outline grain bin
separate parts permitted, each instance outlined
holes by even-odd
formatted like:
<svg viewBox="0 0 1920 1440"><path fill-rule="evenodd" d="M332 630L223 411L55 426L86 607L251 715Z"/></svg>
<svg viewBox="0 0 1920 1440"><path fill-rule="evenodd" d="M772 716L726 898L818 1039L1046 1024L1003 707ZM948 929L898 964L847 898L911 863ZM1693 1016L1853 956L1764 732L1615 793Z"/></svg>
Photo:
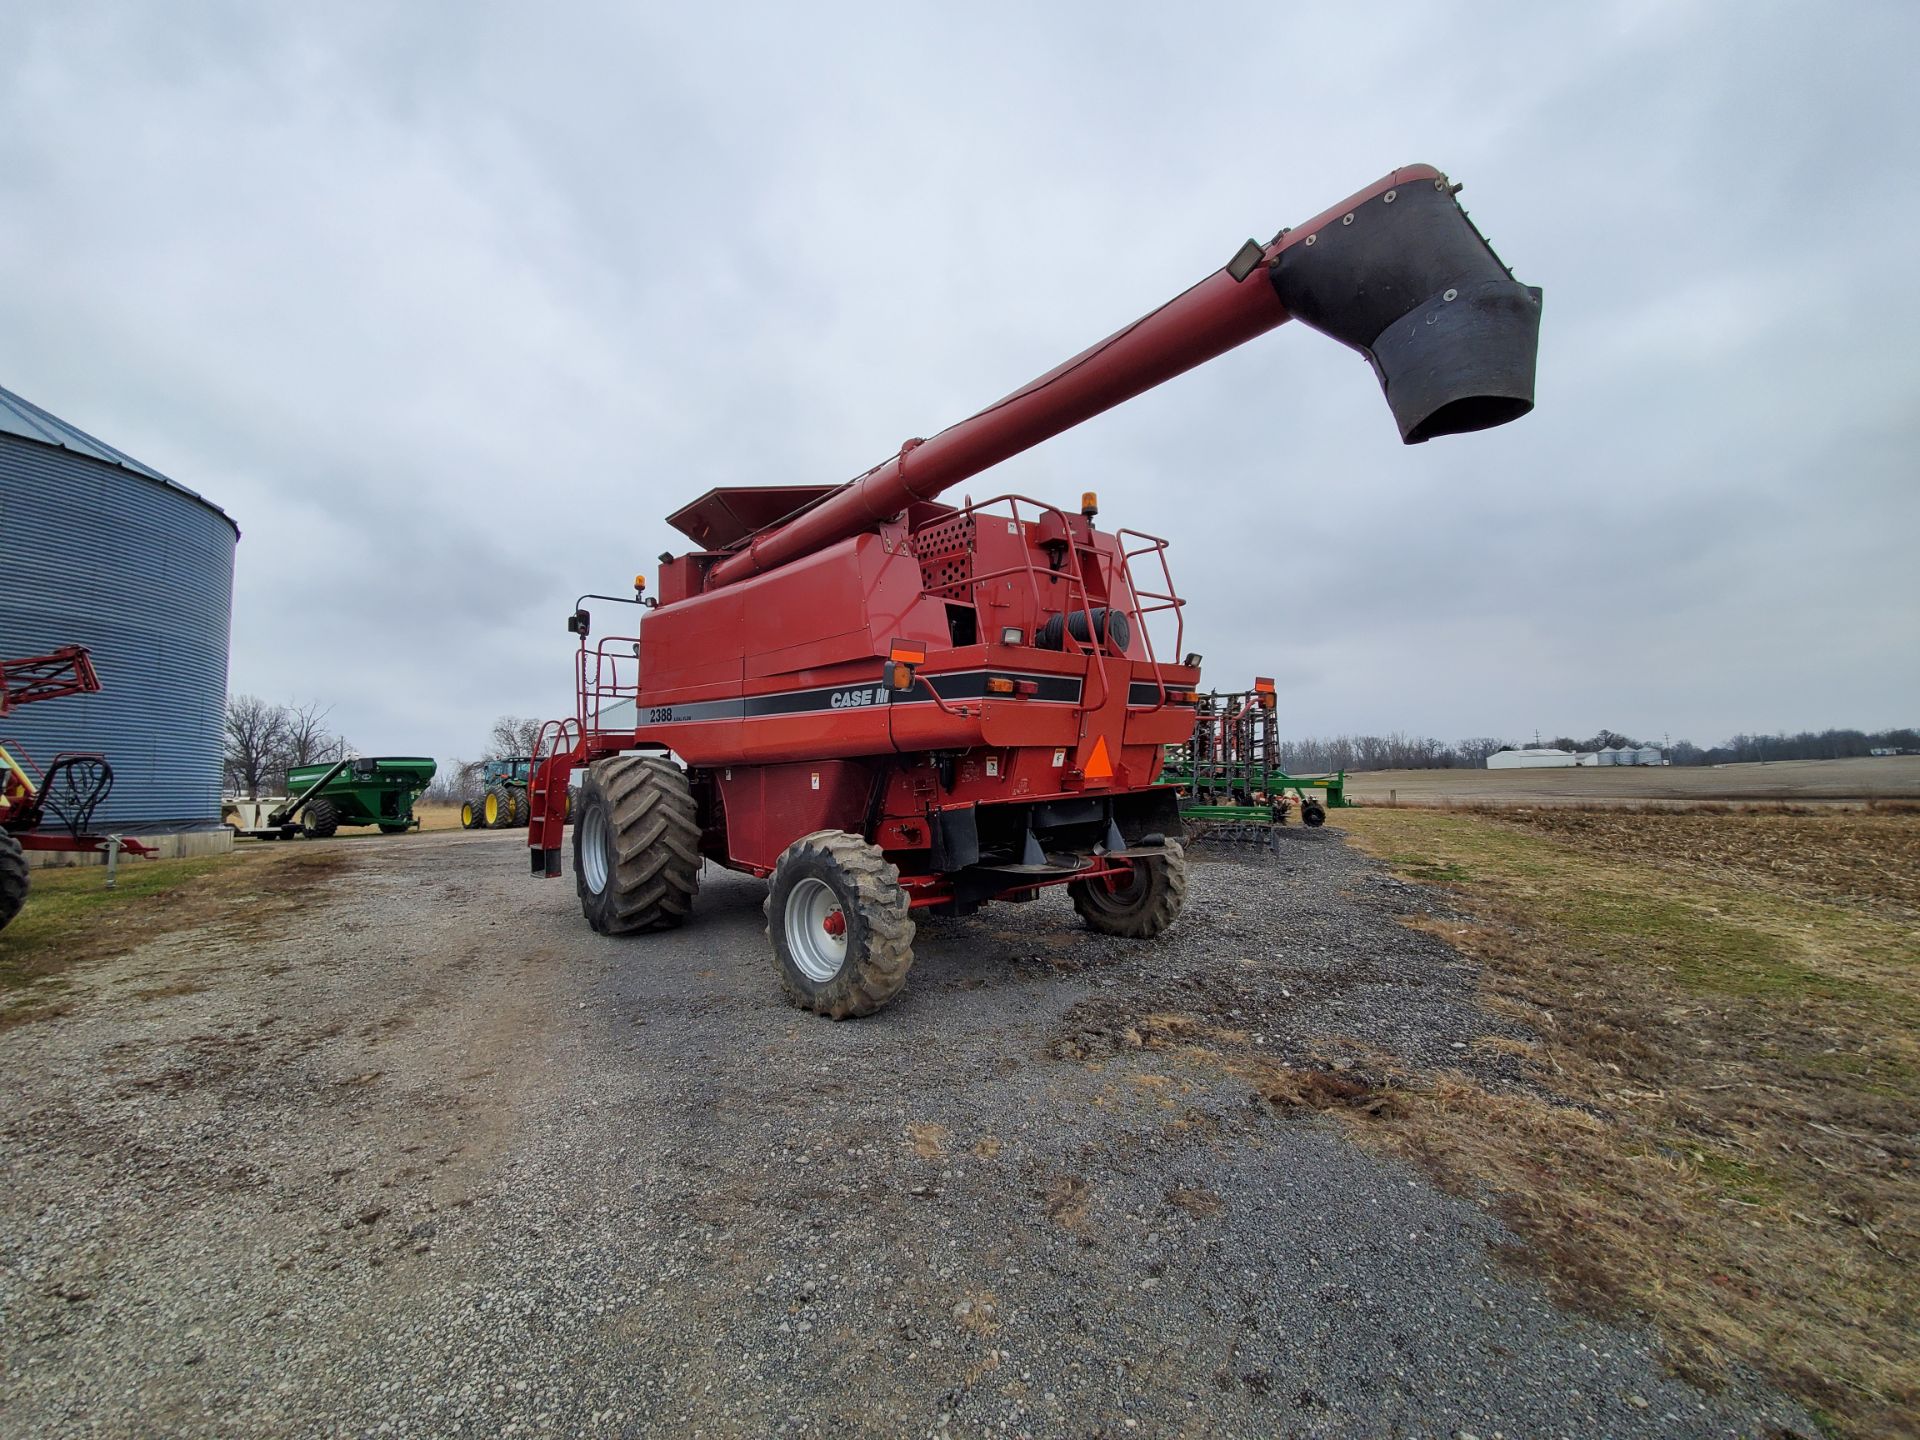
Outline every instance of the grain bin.
<svg viewBox="0 0 1920 1440"><path fill-rule="evenodd" d="M161 854L223 848L232 839L219 818L229 630L237 525L203 496L0 387L0 543L5 545L6 584L0 588L0 654L25 655L72 643L89 647L104 691L16 712L5 721L5 733L42 762L62 750L98 750L114 768L114 793L95 815L94 829L158 838Z"/></svg>

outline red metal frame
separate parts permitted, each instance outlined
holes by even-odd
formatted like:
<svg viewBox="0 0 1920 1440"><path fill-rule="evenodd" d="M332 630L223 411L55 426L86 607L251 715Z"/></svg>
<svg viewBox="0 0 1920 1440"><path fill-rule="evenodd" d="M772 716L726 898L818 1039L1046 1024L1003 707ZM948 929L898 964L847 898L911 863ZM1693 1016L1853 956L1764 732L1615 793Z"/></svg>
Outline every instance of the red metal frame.
<svg viewBox="0 0 1920 1440"><path fill-rule="evenodd" d="M43 702L72 695L99 692L101 687L86 647L71 644L42 655L12 659L0 659L0 716L24 704Z"/></svg>
<svg viewBox="0 0 1920 1440"><path fill-rule="evenodd" d="M75 853L107 850L116 837L95 834L49 833L36 829L44 817L48 786L65 762L106 759L95 752L61 752L43 771L16 741L0 739L0 824L26 851ZM86 647L71 644L41 655L0 660L0 716L17 707L81 694L98 693L102 688ZM149 858L157 852L140 841L118 836L120 852Z"/></svg>

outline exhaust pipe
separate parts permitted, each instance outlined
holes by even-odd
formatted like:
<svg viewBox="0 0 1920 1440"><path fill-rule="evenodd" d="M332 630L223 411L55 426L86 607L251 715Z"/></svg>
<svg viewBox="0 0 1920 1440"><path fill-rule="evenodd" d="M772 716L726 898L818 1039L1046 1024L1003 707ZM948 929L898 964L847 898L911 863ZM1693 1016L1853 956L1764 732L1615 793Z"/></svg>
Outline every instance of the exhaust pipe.
<svg viewBox="0 0 1920 1440"><path fill-rule="evenodd" d="M1330 211L1294 231L1284 232L1267 269L1276 294L1292 317L1365 355L1376 373L1405 444L1418 444L1438 436L1491 428L1519 418L1532 410L1542 291L1516 281L1453 197L1459 188L1438 172L1422 166L1396 172L1395 183L1378 187L1344 211Z"/></svg>

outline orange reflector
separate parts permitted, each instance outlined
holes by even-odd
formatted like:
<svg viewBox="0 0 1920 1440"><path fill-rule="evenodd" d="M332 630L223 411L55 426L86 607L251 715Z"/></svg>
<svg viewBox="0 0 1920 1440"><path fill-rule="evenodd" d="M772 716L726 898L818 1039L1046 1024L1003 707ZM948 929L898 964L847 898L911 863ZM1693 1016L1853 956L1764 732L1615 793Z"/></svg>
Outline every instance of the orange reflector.
<svg viewBox="0 0 1920 1440"><path fill-rule="evenodd" d="M1110 778L1113 774L1113 768L1104 737L1098 736L1093 750L1083 772L1087 778Z"/></svg>
<svg viewBox="0 0 1920 1440"><path fill-rule="evenodd" d="M909 691L914 685L913 671L908 664L896 662L890 665L888 683L890 688L895 691Z"/></svg>
<svg viewBox="0 0 1920 1440"><path fill-rule="evenodd" d="M889 660L914 665L924 663L926 658L925 645L916 645L906 641L895 640L890 649Z"/></svg>
<svg viewBox="0 0 1920 1440"><path fill-rule="evenodd" d="M1270 694L1275 692L1276 688L1275 681L1270 678L1255 677L1254 690L1260 693Z"/></svg>
<svg viewBox="0 0 1920 1440"><path fill-rule="evenodd" d="M1014 694L1016 690L1015 682L1009 678L995 676L988 679L985 686L990 694Z"/></svg>

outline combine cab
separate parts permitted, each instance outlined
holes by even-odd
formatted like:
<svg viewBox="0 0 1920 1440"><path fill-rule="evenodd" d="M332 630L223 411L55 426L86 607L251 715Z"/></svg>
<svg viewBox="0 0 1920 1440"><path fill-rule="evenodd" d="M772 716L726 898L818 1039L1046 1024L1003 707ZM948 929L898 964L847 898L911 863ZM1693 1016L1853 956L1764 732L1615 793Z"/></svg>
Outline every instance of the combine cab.
<svg viewBox="0 0 1920 1440"><path fill-rule="evenodd" d="M1401 170L1264 245L1249 240L1227 265L1151 313L965 421L899 452L845 485L713 489L670 517L694 548L661 558L658 595L581 596L567 626L578 637L576 715L543 733L530 789L532 871L559 876L569 773L584 768L572 856L584 916L605 935L671 928L687 921L705 860L769 880L766 920L775 966L793 1003L834 1019L872 1013L901 991L912 963L916 913L959 914L1064 885L1085 924L1104 934L1148 940L1173 924L1188 891L1177 793L1160 779L1166 750L1193 736L1199 657L1186 654L1183 615L1161 539L1129 528L1100 529L1095 496L1068 507L1015 495L954 505L937 498L991 466L1296 317L1367 356L1406 443L1503 424L1531 409L1540 295L1515 281L1459 208L1447 178L1421 165ZM599 638L592 601L637 606L643 621Z"/></svg>

